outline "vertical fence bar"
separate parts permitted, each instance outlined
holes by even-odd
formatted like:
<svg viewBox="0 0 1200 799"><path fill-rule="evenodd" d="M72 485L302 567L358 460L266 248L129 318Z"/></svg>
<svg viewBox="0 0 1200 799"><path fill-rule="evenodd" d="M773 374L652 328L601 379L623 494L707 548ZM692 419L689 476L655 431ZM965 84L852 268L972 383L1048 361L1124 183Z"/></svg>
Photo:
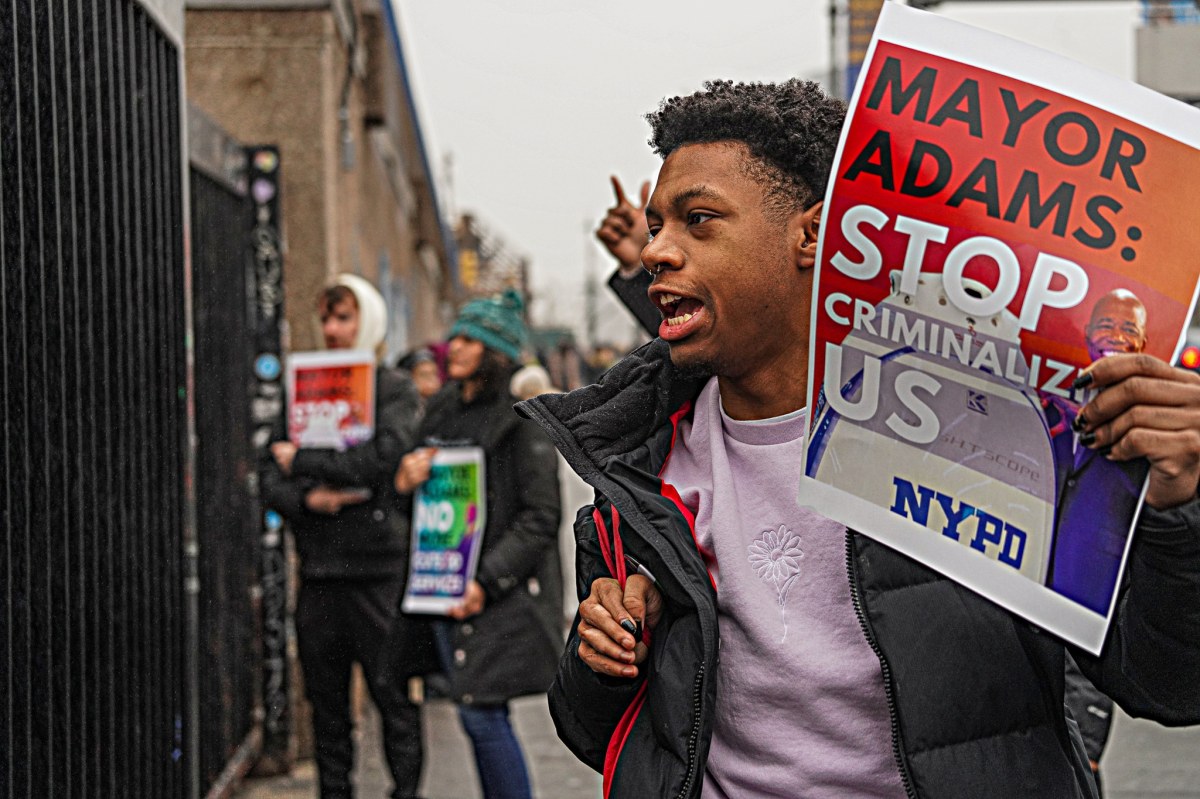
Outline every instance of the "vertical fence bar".
<svg viewBox="0 0 1200 799"><path fill-rule="evenodd" d="M9 273L17 268L15 253L10 255L10 248L15 248L18 239L10 231L17 201L15 178L17 167L15 131L17 127L15 80L0 81L0 316L6 336L0 368L0 429L9 441L14 440L10 406L15 404L13 377L10 372L8 340L16 322L7 302L11 292ZM16 518L13 508L15 477L13 447L7 445L0 456L0 489L3 502L0 508L0 519L3 523L3 540L0 549L4 561L0 568L0 596L3 627L0 633L0 719L0 752L13 752L16 736L14 679L15 675L14 634L16 626L14 581L20 577L14 563ZM0 5L0 68L16 76L15 18L10 2ZM11 758L0 758L0 792L5 796L16 796Z"/></svg>
<svg viewBox="0 0 1200 799"><path fill-rule="evenodd" d="M60 44L56 49L55 68L62 88L63 108L59 119L60 133L59 162L62 197L63 278L62 289L64 320L60 346L64 354L73 356L60 359L65 422L61 429L63 458L61 500L63 509L75 509L60 532L67 564L62 574L64 586L65 700L71 712L65 727L68 760L65 771L73 777L64 783L63 797L83 796L88 780L85 768L83 731L87 725L87 709L83 684L84 656L83 631L78 622L83 613L86 527L82 520L82 509L88 507L83 500L83 472L79 467L83 445L83 419L86 409L82 402L80 329L82 320L79 285L83 209L80 202L80 166L78 162L81 97L77 62L72 56L82 28L74 1L59 10Z"/></svg>
<svg viewBox="0 0 1200 799"><path fill-rule="evenodd" d="M134 474L144 476L134 484L131 509L136 533L133 562L162 567L151 560L150 543L157 531L152 528L149 510L156 493L147 478L149 437L147 400L156 387L146 365L145 352L149 330L146 321L146 290L151 279L150 224L148 217L150 168L146 136L147 84L145 31L148 21L130 6L126 51L129 59L131 143L129 150L132 201L133 271L128 284L131 301L129 312L132 340L129 381L132 401L129 407L131 439L131 468ZM148 655L150 634L152 568L141 568L128 574L134 590L135 635L131 652L135 691L140 700L135 707L139 735L138 750L142 755L132 764L137 783L147 790L155 783L156 733L153 722L153 691L138 678L149 673Z"/></svg>
<svg viewBox="0 0 1200 799"><path fill-rule="evenodd" d="M69 542L71 518L66 501L68 489L66 433L71 423L66 380L66 329L73 321L65 290L65 274L69 266L69 242L73 233L67 220L71 207L63 185L70 177L64 172L68 156L64 120L70 111L62 61L66 34L60 10L39 4L44 14L45 43L39 50L45 85L49 90L42 102L45 169L44 221L45 257L42 270L45 301L42 417L44 444L48 452L45 474L46 488L43 500L47 508L45 533L47 613L51 623L48 637L50 704L46 710L47 738L51 745L51 770L47 782L49 796L66 795L72 768L71 732L75 715L69 692L70 653L69 625L60 623L70 613L67 597L71 565Z"/></svg>
<svg viewBox="0 0 1200 799"><path fill-rule="evenodd" d="M67 25L74 32L73 47L66 60L71 64L71 79L74 89L72 126L73 130L70 167L74 181L73 201L77 231L75 252L74 289L78 316L74 340L76 389L79 417L75 432L76 458L73 479L77 492L73 501L78 508L89 509L80 514L76 544L78 571L76 598L71 612L78 650L77 702L79 707L78 734L78 778L71 788L70 799L80 799L99 794L99 773L93 753L99 748L97 699L99 690L94 660L96 641L92 610L97 590L96 569L98 561L94 544L99 502L95 479L88 479L97 465L94 426L85 421L95 409L95 386L91 377L95 357L90 332L94 330L93 255L96 251L94 192L97 185L92 171L98 142L89 120L96 117L96 97L86 63L95 23L93 9L85 7L84 0L74 0Z"/></svg>
<svg viewBox="0 0 1200 799"><path fill-rule="evenodd" d="M103 739L110 743L101 749L100 770L105 776L106 796L116 796L119 777L118 750L124 743L118 739L118 646L116 576L116 555L119 538L118 454L115 410L118 404L116 394L120 378L116 350L119 339L115 318L117 283L115 271L108 268L119 246L118 211L118 133L116 129L118 87L115 49L112 45L117 31L117 8L113 0L97 0L102 21L95 46L102 63L98 71L101 106L97 119L102 155L99 228L103 254L99 276L100 290L98 339L101 347L99 380L102 387L99 420L101 434L103 518L99 544L102 554L99 587L100 606L103 614L98 620L101 635L102 691Z"/></svg>
<svg viewBox="0 0 1200 799"><path fill-rule="evenodd" d="M25 590L22 604L26 621L24 662L29 674L45 674L45 636L49 622L44 611L45 592L41 583L44 572L44 557L40 551L45 509L41 502L45 453L39 442L36 419L40 396L38 381L43 350L42 319L45 311L41 289L43 258L41 115L38 99L42 91L37 57L40 32L36 11L26 3L18 3L18 45L26 78L22 83L22 169L27 188L23 193L23 221L27 231L22 272L25 346L21 357L23 395L19 400L26 410L23 445L25 449L24 532L26 571L24 576ZM33 767L25 777L25 792L31 795L45 790L45 776L50 766L50 749L44 745L45 736L43 710L47 706L49 686L43 679L27 684L23 720L26 727L25 744L28 761ZM20 30L22 17L25 31Z"/></svg>
<svg viewBox="0 0 1200 799"><path fill-rule="evenodd" d="M163 42L162 49L167 55L164 88L165 130L169 131L168 146L169 157L163 167L174 176L176 189L165 198L170 211L170 251L179 268L170 270L167 281L170 317L176 321L178 333L172 340L183 343L181 357L173 357L174 371L162 370L174 375L171 392L172 472L183 476L182 490L171 494L172 519L179 521L173 527L172 552L184 554L186 560L177 556L170 561L171 606L175 617L186 632L186 636L173 635L172 662L175 742L182 748L185 714L195 736L198 727L197 698L185 690L185 685L195 688L198 665L195 643L198 613L198 587L195 581L197 519L196 514L195 472L196 450L192 275L189 251L184 238L173 234L190 224L190 210L183 180L186 161L182 72L178 53ZM189 743L187 754L183 755L186 771L178 770L173 783L176 795L200 799L198 746Z"/></svg>
<svg viewBox="0 0 1200 799"><path fill-rule="evenodd" d="M137 750L137 718L131 707L134 703L131 658L133 604L128 576L132 545L130 539L133 474L129 462L130 437L129 414L131 395L128 342L133 334L129 327L131 299L129 295L129 270L132 264L129 152L130 140L128 74L128 5L118 0L112 3L114 60L114 114L110 122L116 133L113 150L113 222L115 254L121 265L121 270L113 270L110 321L114 342L122 343L113 350L114 391L116 404L110 411L115 436L113 441L116 511L114 571L114 638L116 646L114 668L118 693L115 712L119 750L116 766L127 791L136 792L141 788L133 777L130 753Z"/></svg>
<svg viewBox="0 0 1200 799"><path fill-rule="evenodd" d="M164 189L156 187L167 177L163 162L162 65L153 27L146 23L147 62L144 68L149 79L147 93L151 101L147 110L148 162L153 165L145 178L151 183L151 200L148 204L152 252L151 262L154 278L148 287L147 318L150 330L164 330L165 315L162 289L167 274L173 267L165 235ZM168 474L169 451L167 423L170 417L170 381L162 377L163 368L169 361L164 360L164 339L156 336L148 340L146 363L151 375L156 377L154 389L148 396L149 429L147 437L152 446L148 459L150 473ZM155 687L152 725L154 759L163 777L155 782L169 785L175 760L173 684L167 679L161 679ZM170 631L174 629L169 601L170 574L159 573L151 591L150 635L147 640L148 666L152 672L166 676L170 673L164 667L171 644ZM178 549L171 546L168 532L174 528L165 496L155 499L150 509L151 529L151 558L162 565Z"/></svg>

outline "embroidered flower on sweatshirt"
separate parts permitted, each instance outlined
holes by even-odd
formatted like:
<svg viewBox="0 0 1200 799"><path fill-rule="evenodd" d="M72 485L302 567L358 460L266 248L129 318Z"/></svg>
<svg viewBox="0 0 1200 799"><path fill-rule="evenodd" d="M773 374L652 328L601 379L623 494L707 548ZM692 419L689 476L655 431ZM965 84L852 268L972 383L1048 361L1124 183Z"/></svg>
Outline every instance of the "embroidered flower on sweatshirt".
<svg viewBox="0 0 1200 799"><path fill-rule="evenodd" d="M785 525L780 525L777 530L770 529L763 531L753 543L748 546L748 555L750 563L760 578L776 590L783 628L781 643L785 641L787 633L786 612L787 595L800 572L800 561L804 556L799 535L787 529Z"/></svg>

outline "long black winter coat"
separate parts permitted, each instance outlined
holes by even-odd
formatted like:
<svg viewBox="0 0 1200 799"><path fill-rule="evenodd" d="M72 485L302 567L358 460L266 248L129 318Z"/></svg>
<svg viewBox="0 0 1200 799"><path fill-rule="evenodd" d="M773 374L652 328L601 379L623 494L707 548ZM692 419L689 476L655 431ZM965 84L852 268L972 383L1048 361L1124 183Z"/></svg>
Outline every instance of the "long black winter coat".
<svg viewBox="0 0 1200 799"><path fill-rule="evenodd" d="M579 658L577 634L568 641L549 700L559 735L580 759L605 773L606 797L697 797L700 793L714 717L721 709L715 691L719 644L715 593L687 522L657 477L673 445L676 428L703 384L680 377L671 365L666 344L657 339L614 366L598 384L565 395L541 397L518 405L518 411L541 423L574 469L597 489L599 510L611 530L613 508L618 509L625 551L653 571L664 598L665 612L653 635L650 658L636 681L595 675ZM957 584L872 540L848 531L846 543L852 594L864 635L880 659L892 726L894 757L909 796L929 799L1075 799L1094 795L1090 772L1078 733L1067 724L1064 709L1064 648L1059 641ZM1117 612L1101 659L1074 652L1081 669L1128 712L1176 725L1200 723L1200 501L1168 511L1143 510ZM589 507L576 520L578 593L586 598L593 578L608 576Z"/></svg>
<svg viewBox="0 0 1200 799"><path fill-rule="evenodd" d="M455 625L453 668L450 678L452 698L465 704L497 704L518 696L545 692L551 683L562 644L562 578L557 539L560 511L556 456L552 444L534 423L519 418L512 409L514 399L506 390L493 392L470 403L462 402L460 383L450 383L430 401L418 435L422 445L481 445L486 455L487 504L486 523L476 578L486 593L485 609L480 614Z"/></svg>
<svg viewBox="0 0 1200 799"><path fill-rule="evenodd" d="M309 580L402 577L406 574L409 543L409 517L398 509L393 482L402 455L414 447L420 399L410 379L395 370L380 367L376 373L376 430L373 439L340 452L330 449L301 448L296 454L290 476L284 476L268 452L260 465L263 504L278 511L289 521L300 557L302 577ZM314 513L304 506L306 492L321 484L342 488L370 488L373 497L364 503L348 506L335 515ZM272 441L286 440L286 431L279 424Z"/></svg>

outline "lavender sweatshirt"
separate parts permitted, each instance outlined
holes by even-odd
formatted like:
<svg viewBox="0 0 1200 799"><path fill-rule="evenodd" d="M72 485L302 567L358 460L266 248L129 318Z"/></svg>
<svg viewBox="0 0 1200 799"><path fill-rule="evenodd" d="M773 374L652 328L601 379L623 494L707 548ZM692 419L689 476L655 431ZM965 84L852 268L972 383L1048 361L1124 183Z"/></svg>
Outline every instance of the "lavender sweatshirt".
<svg viewBox="0 0 1200 799"><path fill-rule="evenodd" d="M679 438L663 477L676 488L696 520L696 532L717 587L721 642L717 684L717 713L703 789L703 799L793 799L896 798L905 796L894 759L880 665L864 637L853 609L847 575L844 527L796 503L797 483L803 459L804 411L768 420L740 423L723 414L715 377L699 395L692 420L681 425Z"/></svg>

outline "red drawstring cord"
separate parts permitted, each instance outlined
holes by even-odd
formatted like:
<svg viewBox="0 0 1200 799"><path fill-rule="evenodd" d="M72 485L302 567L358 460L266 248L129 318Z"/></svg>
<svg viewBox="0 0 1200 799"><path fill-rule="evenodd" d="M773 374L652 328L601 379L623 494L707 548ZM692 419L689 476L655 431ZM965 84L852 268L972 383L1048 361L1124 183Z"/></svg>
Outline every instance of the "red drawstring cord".
<svg viewBox="0 0 1200 799"><path fill-rule="evenodd" d="M627 581L627 562L625 558L622 540L620 534L620 515L615 506L610 505L613 523L612 537L610 542L608 529L599 510L593 508L593 519L596 526L602 554L609 571L617 580L623 591ZM651 638L649 627L643 627L641 634L642 642L649 645Z"/></svg>
<svg viewBox="0 0 1200 799"><path fill-rule="evenodd" d="M613 537L614 549L613 556L617 566L617 570L616 575L619 583L624 589L627 578L627 571L622 539L620 533L620 516L616 506L610 505L613 527L612 533Z"/></svg>
<svg viewBox="0 0 1200 799"><path fill-rule="evenodd" d="M643 681L630 705L625 710L608 744L603 765L602 796L606 799L610 797L618 759L645 701L649 682L648 678ZM620 515L615 506L609 503L613 526L611 543L609 539L609 533L599 509L593 508L593 520L595 524L602 554L609 571L617 580L623 591L627 580L627 571L623 545L620 533ZM640 639L648 647L651 641L651 633L648 626L643 626Z"/></svg>
<svg viewBox="0 0 1200 799"><path fill-rule="evenodd" d="M612 538L610 543L608 530L600 510L593 508L593 519L597 529L602 554L610 573L614 575L622 589L624 589L627 577L627 573L622 540L620 536L620 516L615 506L610 504L613 523Z"/></svg>

